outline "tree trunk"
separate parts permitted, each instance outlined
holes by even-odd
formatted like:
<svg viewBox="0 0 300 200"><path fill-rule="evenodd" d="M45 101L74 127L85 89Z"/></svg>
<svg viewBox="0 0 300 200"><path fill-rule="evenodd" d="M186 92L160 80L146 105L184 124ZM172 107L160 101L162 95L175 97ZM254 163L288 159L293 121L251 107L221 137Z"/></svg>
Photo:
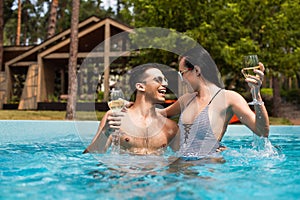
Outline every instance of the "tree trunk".
<svg viewBox="0 0 300 200"><path fill-rule="evenodd" d="M4 1L2 0L0 0L0 71L4 70L2 69L3 61L3 38L4 22L4 15L3 17L4 9Z"/></svg>
<svg viewBox="0 0 300 200"><path fill-rule="evenodd" d="M17 27L16 41L16 45L20 45L20 41L21 29L21 14L22 6L21 8L22 4L21 6L21 0L18 0L18 12Z"/></svg>
<svg viewBox="0 0 300 200"><path fill-rule="evenodd" d="M280 91L280 87L279 78L275 76L272 77L273 87L273 111L272 113L274 117L280 117L280 110L281 102Z"/></svg>
<svg viewBox="0 0 300 200"><path fill-rule="evenodd" d="M296 78L297 82L296 80L297 84L296 86L298 90L300 87L300 72L296 72Z"/></svg>
<svg viewBox="0 0 300 200"><path fill-rule="evenodd" d="M47 34L47 38L51 38L54 34L55 35L56 26L57 16L58 1L59 2L58 0L52 0L50 12L48 26Z"/></svg>
<svg viewBox="0 0 300 200"><path fill-rule="evenodd" d="M116 13L118 17L120 16L121 4L121 0L117 0L117 6Z"/></svg>
<svg viewBox="0 0 300 200"><path fill-rule="evenodd" d="M75 117L76 106L77 84L76 69L77 71L77 63L78 43L78 31L79 15L79 11L80 1L78 0L73 0L72 3L72 9L71 30L70 51L69 59L69 63L68 70L69 68L68 77L69 82L68 85L68 99L67 104L66 119L69 120L73 120Z"/></svg>

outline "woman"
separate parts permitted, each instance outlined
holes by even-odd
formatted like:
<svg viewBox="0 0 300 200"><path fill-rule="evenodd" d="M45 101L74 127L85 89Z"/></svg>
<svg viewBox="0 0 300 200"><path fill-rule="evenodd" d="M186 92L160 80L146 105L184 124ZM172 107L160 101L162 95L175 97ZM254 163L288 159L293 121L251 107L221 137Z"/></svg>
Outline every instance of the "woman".
<svg viewBox="0 0 300 200"><path fill-rule="evenodd" d="M179 61L179 71L184 80L190 85L193 91L180 97L175 103L164 109L164 111L168 117L180 114L179 124L180 132L180 153L182 157L191 158L198 158L217 151L220 147L219 143L222 139L225 133L230 120L234 114L238 117L241 122L254 132L258 136L268 137L269 131L269 122L268 115L260 94L260 89L264 75L264 66L259 62L260 70L255 70L256 75L245 79L249 86L252 85L256 88L251 91L257 94L258 105L254 105L255 113L251 110L246 101L241 95L234 91L224 89L218 70L214 62L206 50L201 47L197 47L190 50L181 57Z"/></svg>

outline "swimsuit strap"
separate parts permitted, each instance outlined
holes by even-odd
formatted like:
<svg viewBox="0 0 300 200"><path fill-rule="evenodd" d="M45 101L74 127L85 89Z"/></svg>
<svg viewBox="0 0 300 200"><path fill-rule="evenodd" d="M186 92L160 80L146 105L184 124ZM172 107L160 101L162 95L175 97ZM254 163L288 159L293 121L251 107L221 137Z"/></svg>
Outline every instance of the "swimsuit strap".
<svg viewBox="0 0 300 200"><path fill-rule="evenodd" d="M185 107L188 107L189 105L193 100L194 99L195 99L197 95L196 95L190 99L187 103Z"/></svg>
<svg viewBox="0 0 300 200"><path fill-rule="evenodd" d="M210 104L217 95L222 89L221 87L215 94L209 102L208 105L210 105Z"/></svg>
<svg viewBox="0 0 300 200"><path fill-rule="evenodd" d="M209 106L210 104L217 95L222 89L223 88L220 88L211 99L208 104ZM190 99L186 105L187 108L188 106L193 100L197 95L196 95Z"/></svg>

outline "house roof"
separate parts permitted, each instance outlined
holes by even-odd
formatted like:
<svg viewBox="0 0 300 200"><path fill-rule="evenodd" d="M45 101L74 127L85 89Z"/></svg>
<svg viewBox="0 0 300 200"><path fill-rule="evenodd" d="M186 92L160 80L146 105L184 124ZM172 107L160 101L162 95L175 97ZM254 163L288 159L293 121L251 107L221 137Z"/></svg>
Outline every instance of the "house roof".
<svg viewBox="0 0 300 200"><path fill-rule="evenodd" d="M45 56L53 52L53 51L68 52L69 45L70 41L70 35L71 31L69 27L69 29L57 34L41 43L40 45L34 46L18 56L13 58L5 63L6 66L14 65L18 62L28 62L37 61L37 56L40 55ZM92 38L96 36L100 37L103 42L104 36L99 35L104 28L105 23L109 23L113 28L111 28L111 34L112 36L115 28L120 30L116 32L124 31L128 31L133 30L128 26L123 24L111 18L106 18L102 20L96 16L92 16L87 19L79 23L79 29L78 33L79 41L79 50L83 49L83 51L87 51L91 48L84 48L84 47L89 45L89 43L95 43ZM85 44L81 46L80 42Z"/></svg>

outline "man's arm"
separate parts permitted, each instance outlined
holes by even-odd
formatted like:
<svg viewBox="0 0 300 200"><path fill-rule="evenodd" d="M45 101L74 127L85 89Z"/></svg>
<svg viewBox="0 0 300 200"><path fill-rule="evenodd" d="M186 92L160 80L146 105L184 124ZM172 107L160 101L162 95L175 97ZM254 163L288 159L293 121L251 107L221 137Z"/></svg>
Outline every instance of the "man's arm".
<svg viewBox="0 0 300 200"><path fill-rule="evenodd" d="M175 102L169 106L164 109L161 109L159 110L160 114L161 114L166 117L173 117L178 115L182 113L180 112L184 109L186 102L188 102L190 98L197 94L195 93L187 93L182 96Z"/></svg>
<svg viewBox="0 0 300 200"><path fill-rule="evenodd" d="M170 141L169 145L172 149L174 151L178 151L180 146L180 131L178 130L174 138Z"/></svg>
<svg viewBox="0 0 300 200"><path fill-rule="evenodd" d="M106 122L107 122L108 112L107 112L102 119L100 123L96 134L91 143L83 152L84 153L105 153L110 144L109 135L109 131L110 131Z"/></svg>

